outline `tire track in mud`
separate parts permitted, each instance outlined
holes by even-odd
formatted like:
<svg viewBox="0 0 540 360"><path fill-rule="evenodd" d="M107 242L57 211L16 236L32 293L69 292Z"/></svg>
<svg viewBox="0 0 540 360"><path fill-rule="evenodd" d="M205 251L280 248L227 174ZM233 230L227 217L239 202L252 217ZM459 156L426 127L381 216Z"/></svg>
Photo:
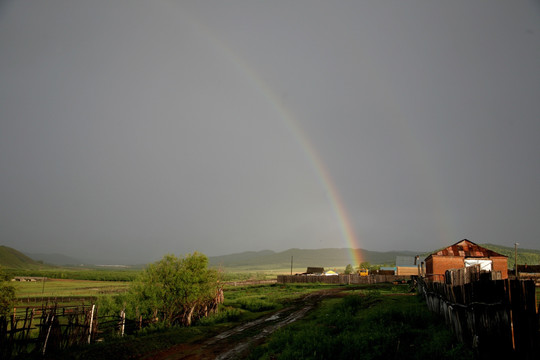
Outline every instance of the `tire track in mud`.
<svg viewBox="0 0 540 360"><path fill-rule="evenodd" d="M182 359L199 360L204 359L227 360L244 358L252 347L260 344L275 331L302 318L323 299L329 297L333 297L345 289L327 289L308 294L299 299L294 301L292 305L268 315L225 331L201 342L190 344L180 344L169 349L149 357L145 357L145 359L167 360L177 360Z"/></svg>

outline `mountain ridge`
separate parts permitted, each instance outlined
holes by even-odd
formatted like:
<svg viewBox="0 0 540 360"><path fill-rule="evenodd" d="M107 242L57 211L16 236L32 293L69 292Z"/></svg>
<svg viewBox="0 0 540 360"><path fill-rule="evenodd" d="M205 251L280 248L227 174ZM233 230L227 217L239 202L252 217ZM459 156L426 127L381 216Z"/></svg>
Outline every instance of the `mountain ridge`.
<svg viewBox="0 0 540 360"><path fill-rule="evenodd" d="M344 267L349 264L356 266L360 264L353 264L352 249L346 248L303 249L292 248L278 252L270 250L250 251L217 256L208 256L209 264L214 267L219 267L229 270L266 270L290 268L292 261L295 268L312 266L323 267ZM0 266L4 268L21 269L36 269L60 266L79 266L82 262L75 258L60 254L25 254L15 249L0 244ZM356 249L363 261L379 265L395 265L396 256L413 256L420 255L421 261L433 251L421 253L410 251L388 251L382 252L360 249ZM540 264L540 250L521 248L517 248L518 263L531 265ZM508 263L509 269L513 267L515 255L515 248L492 244L478 244L508 257ZM141 268L145 266L138 263L136 267ZM98 260L95 264L103 263ZM92 262L83 262L88 265Z"/></svg>
<svg viewBox="0 0 540 360"><path fill-rule="evenodd" d="M4 268L17 269L40 269L46 267L51 267L33 259L21 252L8 246L0 245L0 266Z"/></svg>
<svg viewBox="0 0 540 360"><path fill-rule="evenodd" d="M293 248L280 252L268 251L232 254L224 256L209 257L210 266L220 266L225 268L234 267L241 267L255 270L287 268L291 266L291 259L294 267L306 267L310 266L329 267L345 267L348 263L356 267L360 264L353 264L353 249L347 248L302 249ZM374 264L386 264L391 265L395 263L396 256L414 256L418 254L417 252L407 251L397 251L379 252L360 249L354 249L355 252L359 252L362 260Z"/></svg>

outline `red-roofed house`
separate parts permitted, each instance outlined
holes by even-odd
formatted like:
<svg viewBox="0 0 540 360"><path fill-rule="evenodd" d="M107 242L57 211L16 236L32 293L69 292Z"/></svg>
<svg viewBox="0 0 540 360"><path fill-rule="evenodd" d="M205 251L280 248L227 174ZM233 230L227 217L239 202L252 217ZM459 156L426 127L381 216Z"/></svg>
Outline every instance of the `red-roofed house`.
<svg viewBox="0 0 540 360"><path fill-rule="evenodd" d="M435 281L444 281L445 270L462 268L476 264L480 264L482 270L495 271L500 271L503 279L508 278L508 273L507 256L503 255L482 247L466 239L464 239L450 246L437 251L431 254L425 259L426 273L426 277Z"/></svg>

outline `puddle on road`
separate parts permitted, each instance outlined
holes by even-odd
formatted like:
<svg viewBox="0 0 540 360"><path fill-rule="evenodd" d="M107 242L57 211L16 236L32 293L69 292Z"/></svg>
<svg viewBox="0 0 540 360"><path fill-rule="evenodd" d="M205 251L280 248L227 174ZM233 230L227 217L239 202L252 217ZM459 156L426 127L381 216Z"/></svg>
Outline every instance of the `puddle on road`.
<svg viewBox="0 0 540 360"><path fill-rule="evenodd" d="M274 315L273 315L265 320L266 321L271 321L278 320L280 318L279 315L280 314L276 314Z"/></svg>

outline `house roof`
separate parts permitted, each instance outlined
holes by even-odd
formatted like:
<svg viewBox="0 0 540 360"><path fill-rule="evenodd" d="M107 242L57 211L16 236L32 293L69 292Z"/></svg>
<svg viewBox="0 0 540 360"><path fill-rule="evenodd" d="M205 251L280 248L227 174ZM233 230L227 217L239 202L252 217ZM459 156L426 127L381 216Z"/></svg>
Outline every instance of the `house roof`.
<svg viewBox="0 0 540 360"><path fill-rule="evenodd" d="M493 257L508 257L506 256L480 246L471 241L464 239L448 247L439 250L429 255L426 259L435 256L447 256L470 257L482 257L486 258Z"/></svg>
<svg viewBox="0 0 540 360"><path fill-rule="evenodd" d="M311 274L319 274L324 273L324 268L322 267L308 267L306 271L306 273Z"/></svg>

